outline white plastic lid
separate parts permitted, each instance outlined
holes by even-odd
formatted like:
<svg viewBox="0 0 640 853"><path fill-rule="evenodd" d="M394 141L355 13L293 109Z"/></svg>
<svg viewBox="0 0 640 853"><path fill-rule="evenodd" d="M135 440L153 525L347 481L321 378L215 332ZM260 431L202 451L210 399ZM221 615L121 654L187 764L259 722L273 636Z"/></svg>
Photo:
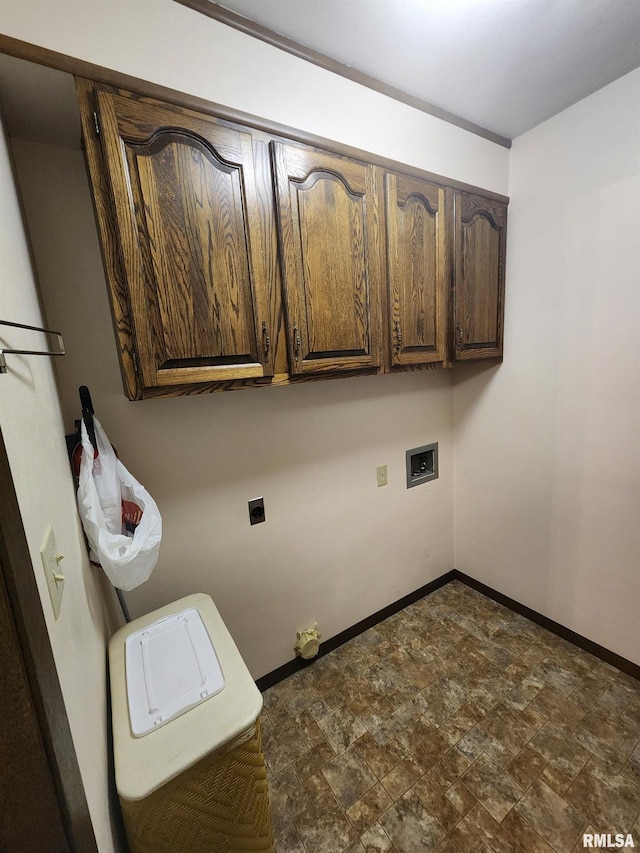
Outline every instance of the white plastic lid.
<svg viewBox="0 0 640 853"><path fill-rule="evenodd" d="M218 693L225 687L225 679L212 642L198 610L191 608L160 619L128 636L126 640L126 681L131 730L136 737L141 737Z"/></svg>

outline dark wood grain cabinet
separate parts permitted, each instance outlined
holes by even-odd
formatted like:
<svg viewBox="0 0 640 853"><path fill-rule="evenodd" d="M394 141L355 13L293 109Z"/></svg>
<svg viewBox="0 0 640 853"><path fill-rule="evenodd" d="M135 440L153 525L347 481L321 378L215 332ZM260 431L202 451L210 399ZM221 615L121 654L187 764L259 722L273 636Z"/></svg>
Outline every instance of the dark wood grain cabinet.
<svg viewBox="0 0 640 853"><path fill-rule="evenodd" d="M455 281L454 290L455 358L459 360L502 357L503 352L503 328L507 206L503 204L476 194L460 192L455 194Z"/></svg>
<svg viewBox="0 0 640 853"><path fill-rule="evenodd" d="M224 126L211 117L123 93L97 92L96 114L126 283L126 293L138 372L145 388L268 376L273 373L273 349L268 321L269 289L276 285L267 273L259 219L261 214L254 170L251 134Z"/></svg>
<svg viewBox="0 0 640 853"><path fill-rule="evenodd" d="M294 375L323 372L341 372L377 368L382 364L381 318L381 297L383 282L383 265L378 206L381 194L377 185L378 171L374 166L305 146L296 146L273 142L272 148L283 281L283 291L287 322L290 372Z"/></svg>
<svg viewBox="0 0 640 853"><path fill-rule="evenodd" d="M391 366L406 366L445 362L447 354L447 325L450 282L450 228L447 221L446 199L449 194L444 188L418 178L394 173L386 173L385 179L386 221L389 306L388 315Z"/></svg>
<svg viewBox="0 0 640 853"><path fill-rule="evenodd" d="M284 139L181 106L80 80L77 84L85 144L126 394L132 399L293 382L313 378L448 365L454 360L502 356L506 204L494 197L456 190L413 170L404 171Z"/></svg>

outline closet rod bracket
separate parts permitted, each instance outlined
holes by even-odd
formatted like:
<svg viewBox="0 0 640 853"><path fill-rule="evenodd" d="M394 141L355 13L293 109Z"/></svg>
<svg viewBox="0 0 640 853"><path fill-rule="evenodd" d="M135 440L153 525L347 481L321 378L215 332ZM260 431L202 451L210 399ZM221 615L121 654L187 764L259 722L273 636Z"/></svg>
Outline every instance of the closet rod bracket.
<svg viewBox="0 0 640 853"><path fill-rule="evenodd" d="M64 341L61 333L56 331L24 324L7 321L0 321L0 325L33 331L41 332L57 338L57 350L47 351L41 351L0 348L0 374L7 372L5 354L47 356L60 356L65 355Z"/></svg>

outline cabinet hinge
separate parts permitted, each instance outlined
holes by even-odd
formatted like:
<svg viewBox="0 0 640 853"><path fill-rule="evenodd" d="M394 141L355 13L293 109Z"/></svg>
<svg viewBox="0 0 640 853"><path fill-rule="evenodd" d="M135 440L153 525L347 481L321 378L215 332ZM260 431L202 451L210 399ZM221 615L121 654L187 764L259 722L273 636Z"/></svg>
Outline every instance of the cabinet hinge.
<svg viewBox="0 0 640 853"><path fill-rule="evenodd" d="M138 362L137 357L135 351L133 351L132 354L132 358L134 370L137 375L138 372Z"/></svg>
<svg viewBox="0 0 640 853"><path fill-rule="evenodd" d="M97 136L100 136L100 125L98 115L96 111L94 109L93 114L95 131Z"/></svg>

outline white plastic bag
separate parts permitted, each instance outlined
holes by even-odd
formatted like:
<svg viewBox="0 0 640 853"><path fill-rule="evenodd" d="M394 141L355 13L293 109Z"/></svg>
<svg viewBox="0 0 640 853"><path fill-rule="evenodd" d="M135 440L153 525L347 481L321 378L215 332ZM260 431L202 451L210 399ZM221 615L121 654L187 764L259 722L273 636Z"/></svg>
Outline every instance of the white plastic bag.
<svg viewBox="0 0 640 853"><path fill-rule="evenodd" d="M81 427L82 451L77 498L81 520L91 548L90 558L94 563L99 563L114 586L126 591L134 589L149 578L157 562L162 534L162 521L157 505L151 496L118 459L99 421L93 417L98 454L94 461L94 451L83 421Z"/></svg>

